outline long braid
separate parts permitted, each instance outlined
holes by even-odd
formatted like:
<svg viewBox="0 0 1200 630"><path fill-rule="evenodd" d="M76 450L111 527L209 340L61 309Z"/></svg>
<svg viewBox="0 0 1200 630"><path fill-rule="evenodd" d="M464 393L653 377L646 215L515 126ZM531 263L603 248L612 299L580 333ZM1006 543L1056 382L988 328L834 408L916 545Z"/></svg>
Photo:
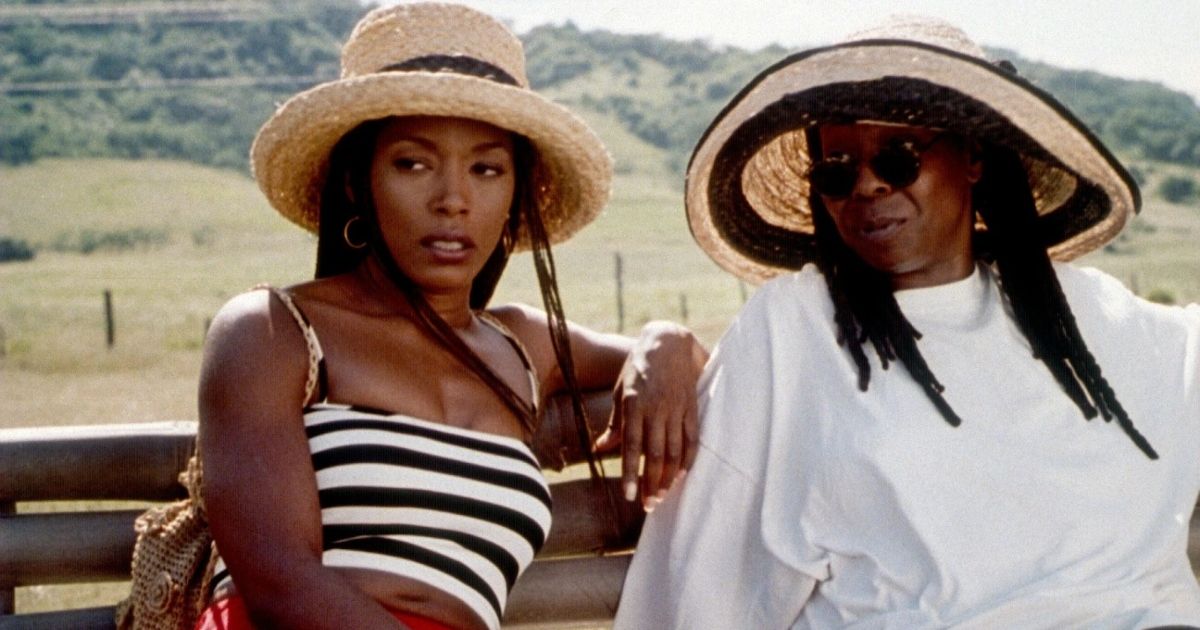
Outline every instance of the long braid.
<svg viewBox="0 0 1200 630"><path fill-rule="evenodd" d="M403 272L392 256L380 230L370 184L370 168L378 133L390 119L379 119L364 122L343 137L331 152L329 172L322 194L321 233L318 245L317 277L348 272L366 256L373 256L380 264L387 278L399 291L416 316L413 321L430 337L445 348L486 384L516 416L531 440L537 429L538 418L534 407L524 400L473 351L423 297L418 287ZM347 216L361 217L368 246L360 251L346 251L339 232ZM488 286L472 286L471 296L472 308L480 298L486 303L507 260L507 251L500 257L494 252L485 266L495 270L481 283ZM518 181L529 177L521 177L523 165L518 164ZM509 216L516 216L518 203L514 203Z"/></svg>
<svg viewBox="0 0 1200 630"><path fill-rule="evenodd" d="M961 419L943 397L944 387L935 377L916 345L920 334L903 315L896 301L887 275L870 267L841 240L831 216L815 193L810 199L817 247L816 263L826 281L835 310L834 318L838 331L838 343L846 347L857 369L859 390L866 391L869 385L870 367L862 347L863 341L870 341L884 370L888 368L890 361L899 360L948 424L959 427ZM815 155L820 153L819 135L814 128L807 135L810 151Z"/></svg>
<svg viewBox="0 0 1200 630"><path fill-rule="evenodd" d="M836 238L836 229L827 213L814 210L813 217L817 248L816 264L822 273L834 304L834 317L837 330L837 343L845 347L849 353L858 373L858 386L861 391L867 391L870 377L870 366L861 345L865 338L854 316L854 310L849 301L845 287L853 282L846 283L843 279L843 266L835 263L838 258L835 252L835 238L822 238L826 234L833 234ZM886 355L881 355L880 359L886 370L888 360Z"/></svg>
<svg viewBox="0 0 1200 630"><path fill-rule="evenodd" d="M1115 417L1119 425L1136 446L1151 459L1157 459L1157 453L1135 426L1102 373L1081 335L1074 317L1044 247L1029 235L1036 234L1037 211L1019 155L1009 149L988 145L983 148L984 175L974 188L975 206L987 225L1002 288L1007 296L1018 326L1033 348L1035 357L1043 362L1086 418L1092 419L1099 413L1107 422Z"/></svg>
<svg viewBox="0 0 1200 630"><path fill-rule="evenodd" d="M619 534L620 513L616 499L604 478L602 466L592 449L593 437L575 370L566 321L558 290L555 266L537 197L539 183L536 151L525 137L514 136L514 162L516 166L516 186L505 237L515 243L522 219L530 239L532 255L547 316L549 332L556 358L570 396L580 448L585 456L593 484L603 489L594 496L607 498L606 512L614 540ZM532 443L541 421L534 407L527 403L474 352L424 298L419 289L403 272L393 258L380 232L369 185L369 162L363 163L364 156L370 156L372 151L362 151L362 137L372 139L383 121L372 121L362 125L348 136L361 136L345 151L352 186L362 202L353 205L360 207L369 227L369 249L380 264L389 280L397 287L417 315L415 321L430 336L448 350L491 388L518 418ZM472 308L483 308L491 297L508 260L508 247L502 242L493 253L472 286L470 300Z"/></svg>
<svg viewBox="0 0 1200 630"><path fill-rule="evenodd" d="M942 395L945 389L932 372L916 344L921 335L904 316L900 309L886 275L869 267L843 242L826 210L819 200L813 200L814 227L818 248L817 265L826 279L835 308L835 321L839 330L839 342L847 348L859 372L859 389L866 392L869 381L869 366L862 349L862 342L870 340L883 368L887 369L890 361L898 360L924 392L946 422L957 427L963 422Z"/></svg>
<svg viewBox="0 0 1200 630"><path fill-rule="evenodd" d="M1018 327L1030 343L1034 357L1043 362L1086 418L1095 417L1097 411L1088 398L1065 355L1067 340L1060 313L1066 306L1045 249L1032 235L1037 234L1037 215L1023 166L1015 153L994 147L983 148L984 173L972 192L976 209L987 224L990 242L1003 289L1008 298Z"/></svg>
<svg viewBox="0 0 1200 630"><path fill-rule="evenodd" d="M558 287L555 264L538 201L538 171L535 164L536 154L523 138L518 138L517 151L518 159L528 158L531 167L517 190L517 200L531 244L531 253L546 314L549 333L557 361L570 397L579 448L585 457L594 491L591 496L599 504L596 512L607 515L606 522L609 526L607 543L616 544L621 540L621 511L612 487L606 481L602 463L592 448L594 440L590 426L589 418L577 377L567 324Z"/></svg>
<svg viewBox="0 0 1200 630"><path fill-rule="evenodd" d="M424 298L419 289L403 272L393 257L379 230L375 228L377 220L374 216L373 203L368 203L366 213L371 215L367 222L372 225L369 240L371 253L380 264L386 276L401 293L416 315L415 322L430 336L448 350L487 385L516 416L531 440L537 429L538 418L533 406L524 400L481 358L474 352Z"/></svg>
<svg viewBox="0 0 1200 630"><path fill-rule="evenodd" d="M976 209L989 227L986 239L1019 329L1029 342L1036 359L1041 360L1086 419L1101 415L1107 422L1114 418L1129 438L1149 459L1157 459L1157 453L1135 426L1085 344L1044 246L1029 235L1037 233L1037 212L1022 163L1015 152L990 145L983 148L984 174L973 190ZM925 362L915 342L921 337L899 309L885 274L869 267L845 245L818 195L810 198L817 248L816 263L824 275L834 305L839 344L846 346L859 374L859 390L867 391L870 368L861 345L870 340L885 370L891 360L899 360L949 424L957 426L962 422L942 396L944 389ZM810 150L819 151L819 136L809 132Z"/></svg>
<svg viewBox="0 0 1200 630"><path fill-rule="evenodd" d="M601 465L592 448L593 438L576 373L567 325L558 288L555 264L537 198L537 188L540 184L536 178L537 168L532 168L518 191L522 217L532 245L531 252L547 317L549 333L558 364L571 399L577 437L581 451L585 456L592 479L598 483L602 481L604 474ZM536 157L531 148L523 142L518 145L518 154L527 151L532 160ZM617 513L613 502L613 515Z"/></svg>

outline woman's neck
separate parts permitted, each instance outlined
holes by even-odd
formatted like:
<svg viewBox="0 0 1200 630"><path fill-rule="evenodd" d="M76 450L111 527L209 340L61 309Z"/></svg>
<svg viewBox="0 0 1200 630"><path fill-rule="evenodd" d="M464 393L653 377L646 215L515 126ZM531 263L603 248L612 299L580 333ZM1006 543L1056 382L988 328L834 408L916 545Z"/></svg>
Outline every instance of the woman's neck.
<svg viewBox="0 0 1200 630"><path fill-rule="evenodd" d="M401 288L388 275L380 263L372 257L367 257L354 273L359 278L362 289L390 310L410 318L414 316L413 308ZM450 292L425 292L414 286L431 309L436 313L452 328L459 329L470 327L474 321L473 311L470 307L470 290Z"/></svg>

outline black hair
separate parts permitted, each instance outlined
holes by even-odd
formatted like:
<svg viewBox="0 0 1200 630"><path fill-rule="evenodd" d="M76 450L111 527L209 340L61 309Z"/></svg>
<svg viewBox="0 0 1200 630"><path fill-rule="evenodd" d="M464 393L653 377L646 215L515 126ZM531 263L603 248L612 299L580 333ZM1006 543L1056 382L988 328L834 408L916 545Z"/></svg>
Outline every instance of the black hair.
<svg viewBox="0 0 1200 630"><path fill-rule="evenodd" d="M362 123L346 134L331 151L326 179L321 196L315 278L322 278L352 271L374 250L370 247L355 248L347 242L347 238L357 244L370 242L373 233L378 232L370 190L369 176L376 138L388 119L376 119ZM515 241L521 220L522 189L530 187L536 158L529 142L522 137L516 135L514 146L515 181L517 187L504 230L504 236L496 245L472 285L469 301L471 309L482 309L488 304L507 265L510 253L507 244ZM367 203L356 203L352 196Z"/></svg>
<svg viewBox="0 0 1200 630"><path fill-rule="evenodd" d="M976 234L973 244L975 256L995 265L1018 327L1030 344L1036 359L1041 360L1087 420L1100 415L1107 421L1115 418L1124 432L1149 459L1157 459L1157 453L1135 426L1103 375L1081 335L1044 246L1036 237L1038 213L1024 167L1018 152L992 143L980 143L982 176L972 189L972 203L987 229ZM885 370L891 361L899 360L949 424L959 426L961 419L943 397L944 388L926 364L917 344L921 334L905 318L896 301L888 274L870 267L844 243L820 197L814 193L810 197L817 250L815 261L824 276L834 305L839 344L847 349L858 373L859 390L867 391L871 371L862 345L869 340ZM820 154L819 135L815 128L806 133L811 155Z"/></svg>
<svg viewBox="0 0 1200 630"><path fill-rule="evenodd" d="M531 443L539 422L534 408L523 401L494 371L463 342L444 319L428 304L417 287L398 266L382 238L370 185L370 173L377 137L390 118L365 121L344 136L332 150L320 204L316 274L318 278L350 272L370 256L376 258L389 280L399 289L415 313L417 325L484 381L518 417ZM526 137L514 134L514 195L502 236L472 284L469 301L472 309L483 309L491 299L509 258L512 245L520 239L522 226L531 249L548 322L550 338L571 399L581 451L585 454L593 480L599 483L603 476L591 447L592 437L576 376L564 314L558 292L555 267L537 196L540 173L537 151ZM367 245L357 249L347 243L347 230L353 242Z"/></svg>

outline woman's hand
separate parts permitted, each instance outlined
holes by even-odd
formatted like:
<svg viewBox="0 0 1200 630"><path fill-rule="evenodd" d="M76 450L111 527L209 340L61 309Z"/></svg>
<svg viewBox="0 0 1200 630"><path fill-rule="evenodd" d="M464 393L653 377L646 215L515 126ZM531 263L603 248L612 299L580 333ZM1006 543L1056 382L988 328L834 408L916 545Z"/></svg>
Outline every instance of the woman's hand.
<svg viewBox="0 0 1200 630"><path fill-rule="evenodd" d="M611 450L622 444L622 483L626 500L634 501L638 493L638 467L643 456L641 491L644 508L652 510L675 481L683 476L694 460L697 451L699 430L696 397L696 384L708 358L708 352L688 329L670 322L650 322L644 326L622 369L613 391L613 412L607 430L595 441L596 452Z"/></svg>

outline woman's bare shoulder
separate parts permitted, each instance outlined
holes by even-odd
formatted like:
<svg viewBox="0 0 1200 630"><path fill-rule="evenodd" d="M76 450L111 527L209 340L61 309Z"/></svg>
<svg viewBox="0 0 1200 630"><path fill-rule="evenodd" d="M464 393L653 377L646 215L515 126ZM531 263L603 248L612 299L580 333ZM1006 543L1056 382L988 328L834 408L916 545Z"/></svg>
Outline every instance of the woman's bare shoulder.
<svg viewBox="0 0 1200 630"><path fill-rule="evenodd" d="M486 308L487 313L515 332L519 329L534 329L544 333L547 325L547 316L544 311L524 304L516 303L507 303Z"/></svg>
<svg viewBox="0 0 1200 630"><path fill-rule="evenodd" d="M238 393L247 393L260 397L273 390L293 389L282 384L296 380L296 391L303 391L304 378L307 368L307 346L301 331L284 305L266 290L256 289L236 295L226 302L213 317L206 340L202 365L201 396L211 395L219 399Z"/></svg>

